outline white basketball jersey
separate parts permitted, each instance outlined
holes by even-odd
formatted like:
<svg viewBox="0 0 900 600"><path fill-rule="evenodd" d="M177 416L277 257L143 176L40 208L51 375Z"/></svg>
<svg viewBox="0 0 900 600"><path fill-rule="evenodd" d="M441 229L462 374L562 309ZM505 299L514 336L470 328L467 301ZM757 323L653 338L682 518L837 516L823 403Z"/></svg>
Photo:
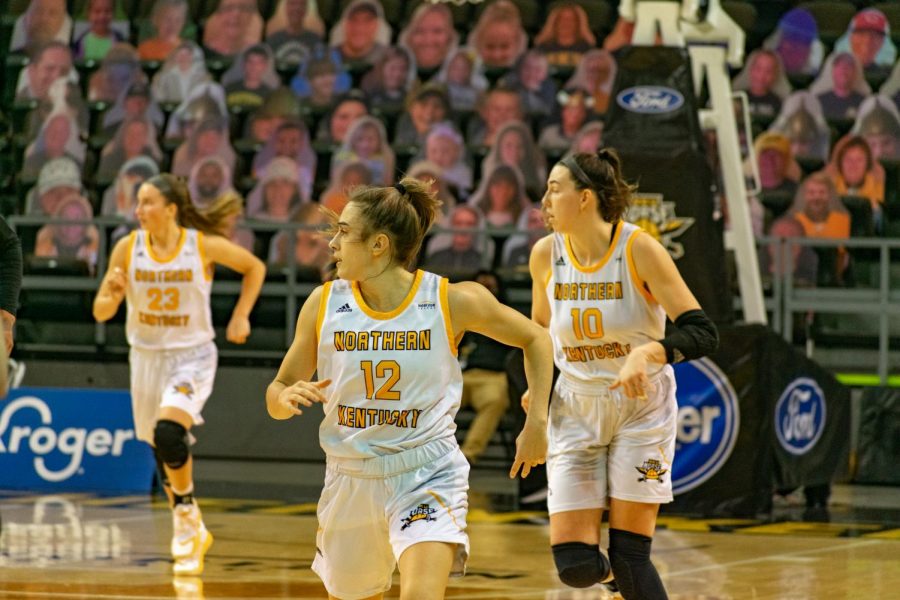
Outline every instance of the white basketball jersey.
<svg viewBox="0 0 900 600"><path fill-rule="evenodd" d="M150 246L148 233L143 230L132 231L128 243L127 288L126 292L127 306L126 334L130 345L139 348L157 350L194 347L214 339L210 307L211 275L204 268L202 234L196 230L182 228L178 248L171 257L157 257Z"/></svg>
<svg viewBox="0 0 900 600"><path fill-rule="evenodd" d="M546 288L551 309L550 332L553 340L555 363L563 375L574 382L590 383L616 378L631 349L649 341L663 339L665 330L665 313L639 279L632 257L632 243L641 230L635 225L622 221L617 226L607 254L595 265L585 266L578 263L567 236L553 233L551 269Z"/></svg>
<svg viewBox="0 0 900 600"><path fill-rule="evenodd" d="M317 322L318 344L318 378L333 380L326 390L325 416L320 427L320 443L327 455L351 458L367 458L395 453L419 446L434 439L454 436L456 427L454 419L461 400L462 376L456 356L456 342L449 315L446 279L422 270L416 272L412 288L404 301L395 310L385 313L375 311L366 305L356 283L340 280L324 284Z"/></svg>

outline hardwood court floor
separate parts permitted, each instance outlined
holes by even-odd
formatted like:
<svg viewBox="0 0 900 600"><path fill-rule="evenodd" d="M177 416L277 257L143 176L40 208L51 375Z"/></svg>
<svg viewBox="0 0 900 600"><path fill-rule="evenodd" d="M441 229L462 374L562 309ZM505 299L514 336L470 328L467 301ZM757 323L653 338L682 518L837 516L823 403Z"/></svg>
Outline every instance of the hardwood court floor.
<svg viewBox="0 0 900 600"><path fill-rule="evenodd" d="M165 598L200 599L277 598L318 599L328 597L310 568L316 527L312 504L286 505L264 500L208 500L202 504L206 521L215 538L202 578L172 578L167 552L171 524L168 509L143 497L99 498L83 495L49 496L12 495L0 501L0 599L138 599ZM900 599L900 530L865 524L768 523L724 519L703 521L665 517L656 538L653 557L673 599ZM611 597L600 589L570 590L555 579L545 525L503 522L527 519L529 515L492 515L477 509L471 515L471 554L467 577L451 581L446 597L471 600L599 600ZM387 598L398 598L397 580ZM710 532L717 529L734 531L730 533Z"/></svg>

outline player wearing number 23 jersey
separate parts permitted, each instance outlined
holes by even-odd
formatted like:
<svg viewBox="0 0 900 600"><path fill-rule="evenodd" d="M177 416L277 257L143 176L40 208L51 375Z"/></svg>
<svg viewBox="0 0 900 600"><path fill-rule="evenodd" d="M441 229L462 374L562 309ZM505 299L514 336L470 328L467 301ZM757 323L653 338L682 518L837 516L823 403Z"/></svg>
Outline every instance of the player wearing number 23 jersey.
<svg viewBox="0 0 900 600"><path fill-rule="evenodd" d="M204 569L204 556L213 542L194 499L191 428L203 424L202 410L211 393L218 361L210 308L210 296L214 262L243 274L241 292L225 334L231 343L243 343L250 332L248 316L265 278L265 266L255 256L224 238L224 218L235 212L227 196L202 213L193 205L185 182L167 173L153 177L140 186L135 214L142 227L116 243L109 260L109 266L94 302L93 315L101 323L115 316L123 299L127 301L126 334L130 347L129 357L132 410L137 438L153 446L161 485L172 503L173 531L171 550L175 575L200 575Z"/></svg>

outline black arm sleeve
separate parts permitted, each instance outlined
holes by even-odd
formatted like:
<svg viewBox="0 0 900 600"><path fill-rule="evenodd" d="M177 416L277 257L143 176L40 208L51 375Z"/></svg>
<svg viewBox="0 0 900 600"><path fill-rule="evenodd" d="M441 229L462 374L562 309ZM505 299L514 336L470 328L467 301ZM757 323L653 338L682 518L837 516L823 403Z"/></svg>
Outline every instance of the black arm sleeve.
<svg viewBox="0 0 900 600"><path fill-rule="evenodd" d="M0 308L16 316L22 277L22 253L18 237L2 216L0 216Z"/></svg>
<svg viewBox="0 0 900 600"><path fill-rule="evenodd" d="M668 364L700 358L713 353L718 348L719 338L716 326L705 314L701 309L687 311L676 318L674 323L675 328L659 343L664 347Z"/></svg>

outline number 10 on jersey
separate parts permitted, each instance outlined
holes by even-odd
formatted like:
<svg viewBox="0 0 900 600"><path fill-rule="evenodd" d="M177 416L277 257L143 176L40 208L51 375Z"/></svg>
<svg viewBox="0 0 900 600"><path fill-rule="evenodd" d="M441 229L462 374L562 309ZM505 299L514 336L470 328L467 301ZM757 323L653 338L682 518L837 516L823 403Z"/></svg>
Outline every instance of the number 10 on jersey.
<svg viewBox="0 0 900 600"><path fill-rule="evenodd" d="M577 308L572 308L571 313L574 334L578 340L582 340L586 337L590 339L598 339L603 337L603 333L602 312L596 308L581 309Z"/></svg>
<svg viewBox="0 0 900 600"><path fill-rule="evenodd" d="M366 393L366 399L398 401L401 399L401 391L393 389L400 379L400 366L395 360L382 360L373 366L373 361L361 361L360 366L364 374ZM375 378L381 379L385 379L384 383L375 391Z"/></svg>

